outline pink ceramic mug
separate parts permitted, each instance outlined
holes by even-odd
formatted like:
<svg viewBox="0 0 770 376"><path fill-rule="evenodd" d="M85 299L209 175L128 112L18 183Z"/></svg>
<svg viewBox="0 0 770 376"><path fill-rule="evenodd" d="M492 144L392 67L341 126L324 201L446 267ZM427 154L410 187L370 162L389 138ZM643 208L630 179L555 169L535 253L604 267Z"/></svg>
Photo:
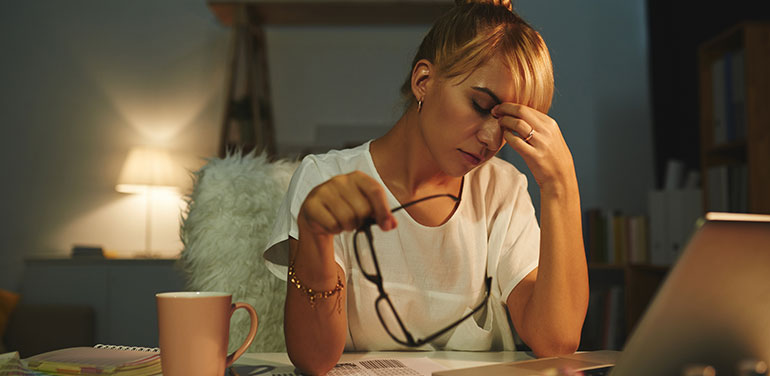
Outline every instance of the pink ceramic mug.
<svg viewBox="0 0 770 376"><path fill-rule="evenodd" d="M257 331L258 319L254 308L246 303L232 303L232 294L218 292L170 292L156 294L158 314L159 341L163 376L223 376L226 368L232 365L235 360L243 354L253 341ZM227 355L229 336L230 319L235 310L243 307L249 312L251 319L250 331L245 341L234 353Z"/></svg>

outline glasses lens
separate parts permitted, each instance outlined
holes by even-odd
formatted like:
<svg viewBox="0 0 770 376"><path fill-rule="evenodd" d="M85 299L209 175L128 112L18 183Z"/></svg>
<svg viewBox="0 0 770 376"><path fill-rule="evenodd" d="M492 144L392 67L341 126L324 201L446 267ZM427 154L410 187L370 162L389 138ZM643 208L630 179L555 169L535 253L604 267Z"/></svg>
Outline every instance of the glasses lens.
<svg viewBox="0 0 770 376"><path fill-rule="evenodd" d="M374 255L371 246L371 244L365 231L356 232L354 240L355 244L355 250L359 268L365 275L374 276L378 274L375 265Z"/></svg>
<svg viewBox="0 0 770 376"><path fill-rule="evenodd" d="M393 339L402 344L406 344L409 342L404 331L399 324L399 318L394 309L387 299L381 298L376 301L376 309L382 325L386 331Z"/></svg>
<svg viewBox="0 0 770 376"><path fill-rule="evenodd" d="M405 327L388 297L383 285L383 279L380 274L372 239L370 224L366 224L355 232L353 241L356 259L362 274L371 282L377 285L381 294L375 302L375 306L378 317L383 327L392 339L405 346L418 347L442 335L463 321L466 317L455 322L422 340L415 340ZM457 197L445 194L425 197L390 210L394 212L404 209L412 205L431 199L442 197L450 198L455 202L460 201ZM486 287L489 288L489 280Z"/></svg>

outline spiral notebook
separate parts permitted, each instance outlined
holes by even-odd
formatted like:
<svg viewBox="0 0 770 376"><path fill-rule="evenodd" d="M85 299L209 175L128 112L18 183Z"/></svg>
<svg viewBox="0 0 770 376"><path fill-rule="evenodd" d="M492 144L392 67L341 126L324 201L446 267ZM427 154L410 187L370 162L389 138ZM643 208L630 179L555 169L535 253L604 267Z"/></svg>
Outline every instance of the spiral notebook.
<svg viewBox="0 0 770 376"><path fill-rule="evenodd" d="M32 370L60 375L93 375L148 376L161 374L160 352L157 348L134 347L105 345L100 345L92 347L76 347L57 350L36 355L25 359L28 368Z"/></svg>

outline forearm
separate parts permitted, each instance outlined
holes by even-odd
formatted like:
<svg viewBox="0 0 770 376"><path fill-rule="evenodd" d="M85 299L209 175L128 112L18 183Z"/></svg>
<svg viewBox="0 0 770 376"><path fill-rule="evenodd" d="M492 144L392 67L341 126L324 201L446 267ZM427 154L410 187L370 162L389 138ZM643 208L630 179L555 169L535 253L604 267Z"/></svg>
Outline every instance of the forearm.
<svg viewBox="0 0 770 376"><path fill-rule="evenodd" d="M346 292L344 288L328 298L317 296L312 304L307 294L299 289L289 281L287 291L284 324L287 352L293 364L305 372L311 374L323 374L332 368L340 358L345 344L347 325L345 304L346 300ZM334 289L339 277L343 284L345 279L342 269L334 262L332 236L316 239L308 235L304 237L300 229L300 241L293 241L292 258L296 275L304 286L309 287L316 291L328 291Z"/></svg>
<svg viewBox="0 0 770 376"><path fill-rule="evenodd" d="M553 353L573 353L579 344L581 331L588 303L588 277L582 238L581 216L578 190L576 181L560 186L541 190L541 236L538 275L524 314L525 327L532 329L534 333L528 343L533 349L542 349L543 355L554 355Z"/></svg>

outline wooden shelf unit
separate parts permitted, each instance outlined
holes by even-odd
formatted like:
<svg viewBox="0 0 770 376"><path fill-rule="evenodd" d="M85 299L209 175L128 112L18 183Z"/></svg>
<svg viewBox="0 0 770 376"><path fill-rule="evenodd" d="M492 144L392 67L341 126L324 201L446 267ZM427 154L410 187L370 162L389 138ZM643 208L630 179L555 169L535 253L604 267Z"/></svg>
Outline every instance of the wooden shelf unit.
<svg viewBox="0 0 770 376"><path fill-rule="evenodd" d="M715 193L709 185L709 174L712 167L745 165L747 171L746 192L739 193L747 196L747 211L753 213L770 213L770 68L770 23L745 22L737 25L701 45L699 49L699 57L701 156L702 176L704 196L704 209L712 210L709 197ZM715 143L715 111L714 94L715 86L712 73L712 65L727 54L743 50L745 92L741 93L745 101L745 136L725 143Z"/></svg>
<svg viewBox="0 0 770 376"><path fill-rule="evenodd" d="M229 26L233 24L235 12L240 8L247 7L252 13L256 23L274 25L393 25L430 24L443 13L450 9L454 3L450 0L344 0L330 1L308 0L252 0L248 1L220 0L209 0L208 5L212 11L223 24Z"/></svg>
<svg viewBox="0 0 770 376"><path fill-rule="evenodd" d="M622 317L623 325L619 328L623 342L630 335L668 273L670 267L647 264L628 264L622 265L598 263L589 263L589 283L592 294L606 294L607 290L615 286L620 287L623 293L622 304ZM616 325L610 322L611 318L606 313L601 312L602 319L598 323L601 327L593 327L598 324L593 322L588 318L585 324L584 333L589 332L598 333L602 336L608 325ZM603 344L591 343L591 338L585 338L585 343L580 345L583 350L596 350L604 348ZM604 310L608 307L593 307L589 306L589 310ZM602 305L608 303L602 301Z"/></svg>
<svg viewBox="0 0 770 376"><path fill-rule="evenodd" d="M277 155L271 93L267 60L267 47L264 25L317 25L353 26L368 25L407 25L430 24L455 4L450 0L339 0L335 1L317 0L210 0L206 3L219 21L233 30L232 43L229 54L225 93L226 97L218 153L221 158L234 151L249 152L253 150L266 153L271 158Z"/></svg>

